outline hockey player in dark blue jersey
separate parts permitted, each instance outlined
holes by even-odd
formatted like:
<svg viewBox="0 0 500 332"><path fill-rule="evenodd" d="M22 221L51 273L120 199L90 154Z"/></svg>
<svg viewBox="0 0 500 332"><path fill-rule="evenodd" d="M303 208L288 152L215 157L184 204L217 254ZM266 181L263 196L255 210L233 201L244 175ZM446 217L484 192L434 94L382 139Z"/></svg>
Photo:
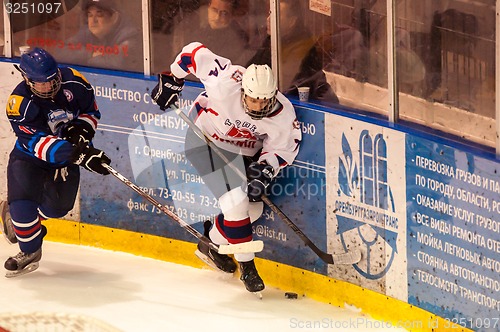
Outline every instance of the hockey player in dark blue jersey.
<svg viewBox="0 0 500 332"><path fill-rule="evenodd" d="M7 271L6 277L13 277L33 271L37 268L42 255L42 241L48 230L41 222L48 218L60 218L66 215L74 206L80 180L80 166L92 172L104 175L109 174L101 163L109 164L110 160L104 152L93 147L92 140L101 115L96 103L93 88L83 75L69 67L59 67L54 58L43 49L36 48L22 55L19 66L14 65L21 73L24 80L14 89L7 102L6 113L17 139L9 158L7 170L8 199L0 204L0 214L4 235L9 242L19 244L20 252L15 256L8 258L4 265Z"/></svg>

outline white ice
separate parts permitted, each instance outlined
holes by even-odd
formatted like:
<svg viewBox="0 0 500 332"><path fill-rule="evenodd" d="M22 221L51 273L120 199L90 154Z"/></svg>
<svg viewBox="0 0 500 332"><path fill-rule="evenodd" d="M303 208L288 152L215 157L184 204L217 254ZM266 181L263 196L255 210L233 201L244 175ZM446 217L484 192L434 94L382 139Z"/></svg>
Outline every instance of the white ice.
<svg viewBox="0 0 500 332"><path fill-rule="evenodd" d="M243 285L237 278L207 269L199 269L123 253L82 246L64 244L45 241L39 269L31 274L8 279L0 275L0 314L10 312L18 314L33 312L62 313L82 315L103 321L123 331L177 331L219 331L266 332L299 331L407 331L400 328L391 328L388 322L374 320L358 311L339 308L304 297L295 300L285 299L284 291L269 287L262 292L262 300L245 290ZM0 237L1 262L19 251L17 245L9 245Z"/></svg>

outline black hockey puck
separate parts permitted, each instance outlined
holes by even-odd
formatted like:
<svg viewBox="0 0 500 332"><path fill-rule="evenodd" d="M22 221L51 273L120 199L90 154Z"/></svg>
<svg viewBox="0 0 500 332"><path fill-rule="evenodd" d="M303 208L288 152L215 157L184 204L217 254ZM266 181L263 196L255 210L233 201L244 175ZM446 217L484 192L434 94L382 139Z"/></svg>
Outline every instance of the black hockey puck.
<svg viewBox="0 0 500 332"><path fill-rule="evenodd" d="M289 299L296 299L298 298L298 294L293 292L286 292L285 295L286 298Z"/></svg>

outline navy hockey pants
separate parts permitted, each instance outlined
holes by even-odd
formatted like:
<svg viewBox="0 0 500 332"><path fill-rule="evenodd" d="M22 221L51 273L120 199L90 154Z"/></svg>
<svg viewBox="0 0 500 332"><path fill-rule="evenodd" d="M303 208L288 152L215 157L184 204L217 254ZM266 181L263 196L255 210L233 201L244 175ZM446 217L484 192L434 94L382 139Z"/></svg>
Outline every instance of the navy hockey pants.
<svg viewBox="0 0 500 332"><path fill-rule="evenodd" d="M46 231L41 224L39 214L46 218L59 218L64 216L73 208L78 190L80 178L79 166L73 164L65 168L57 169L45 169L11 154L8 165L7 172L8 196L9 207L21 251L31 253L39 249Z"/></svg>

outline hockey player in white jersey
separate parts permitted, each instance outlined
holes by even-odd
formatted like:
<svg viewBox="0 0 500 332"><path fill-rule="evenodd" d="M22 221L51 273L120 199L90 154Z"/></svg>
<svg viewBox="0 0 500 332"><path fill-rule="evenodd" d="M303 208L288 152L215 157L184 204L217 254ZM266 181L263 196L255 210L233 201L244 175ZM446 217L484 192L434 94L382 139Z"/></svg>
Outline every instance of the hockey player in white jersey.
<svg viewBox="0 0 500 332"><path fill-rule="evenodd" d="M198 138L192 130L188 130L185 146L187 157L200 174L212 192L218 199L222 213L217 217L213 224L205 222L205 234L216 244L234 244L252 241L252 228L251 223L260 217L263 207L261 197L280 170L293 162L298 152L301 139L301 133L293 105L278 89L271 69L266 65L251 65L247 68L232 64L230 60L216 55L199 42L193 42L184 47L170 67L170 72L160 73L158 85L151 92L153 100L164 110L176 104L184 84L184 78L191 73L203 83L205 90L197 97L190 110L189 115L205 135L205 139ZM234 254L240 268L241 279L249 292L258 292L264 289L264 284L255 267L254 260L254 253ZM225 272L232 273L236 271L237 265L231 257L217 253L200 242L196 254L205 261ZM244 181L223 159L247 173L248 180ZM221 158L216 152L223 153L226 158ZM209 146L215 144L217 151Z"/></svg>

